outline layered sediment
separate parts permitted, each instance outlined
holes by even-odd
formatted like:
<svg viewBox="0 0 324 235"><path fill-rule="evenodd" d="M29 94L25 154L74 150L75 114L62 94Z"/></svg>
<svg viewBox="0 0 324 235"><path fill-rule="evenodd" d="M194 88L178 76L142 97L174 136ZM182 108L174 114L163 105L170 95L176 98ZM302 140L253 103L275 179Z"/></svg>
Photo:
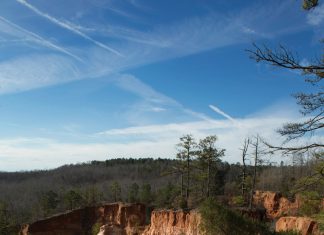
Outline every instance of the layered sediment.
<svg viewBox="0 0 324 235"><path fill-rule="evenodd" d="M151 223L143 233L143 235L185 235L201 235L205 234L200 230L200 225L201 219L200 215L197 211L193 210L189 211L180 210L176 211L172 210L158 210L152 212L151 217Z"/></svg>
<svg viewBox="0 0 324 235"><path fill-rule="evenodd" d="M253 201L255 205L258 205L265 208L267 217L270 219L273 219L278 218L282 216L292 215L296 215L298 210L299 209L301 205L301 201L299 197L297 195L294 201L289 200L280 193L276 192L266 191L255 191L255 193L253 197Z"/></svg>
<svg viewBox="0 0 324 235"><path fill-rule="evenodd" d="M310 218L306 217L296 217L291 216L287 217L282 217L276 222L276 226L275 229L277 232L286 231L295 231L299 233L301 235L324 235L324 232L320 232L318 226L317 222Z"/></svg>
<svg viewBox="0 0 324 235"><path fill-rule="evenodd" d="M146 218L146 212L145 205L141 204L112 203L106 205L94 207L89 207L78 209L62 214L58 215L29 224L23 226L20 232L21 235L66 235L95 234L100 227L104 225L111 230L120 231L117 233L109 233L112 234L133 235L138 234L137 230L144 229Z"/></svg>
<svg viewBox="0 0 324 235"><path fill-rule="evenodd" d="M137 203L133 204L119 203L113 203L100 206L88 207L71 211L25 225L20 230L20 235L74 235L92 234L103 235L198 235L202 235L206 234L201 230L201 216L197 210L155 210L149 215L144 204ZM318 224L313 220L309 218L292 216L296 213L302 202L297 197L294 201L290 201L279 193L267 191L257 191L254 195L254 204L265 208L265 212L268 218L272 220L277 220L275 227L276 231L287 231L292 230L297 231L304 235L312 234L317 235L323 235L318 228ZM249 212L240 211L243 215L251 217L257 220L263 220L264 212L259 210ZM150 224L145 223L150 220Z"/></svg>

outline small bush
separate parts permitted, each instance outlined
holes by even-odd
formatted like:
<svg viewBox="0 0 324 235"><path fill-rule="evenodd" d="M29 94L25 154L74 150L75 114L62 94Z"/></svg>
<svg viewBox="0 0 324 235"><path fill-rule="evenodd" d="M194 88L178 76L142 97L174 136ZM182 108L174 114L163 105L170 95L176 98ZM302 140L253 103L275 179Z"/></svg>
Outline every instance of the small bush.
<svg viewBox="0 0 324 235"><path fill-rule="evenodd" d="M176 208L184 209L188 208L188 206L187 202L185 198L181 196L177 196L179 197L176 197L173 203L173 207Z"/></svg>
<svg viewBox="0 0 324 235"><path fill-rule="evenodd" d="M215 199L210 198L205 200L200 207L200 211L202 218L202 230L206 232L206 234L211 235L219 234L222 235L234 234L245 235L252 235L257 234L268 235L272 234L265 225L244 217L233 211L217 203Z"/></svg>
<svg viewBox="0 0 324 235"><path fill-rule="evenodd" d="M312 218L316 220L318 223L320 231L324 232L324 211L321 211L321 212L317 214L312 216Z"/></svg>
<svg viewBox="0 0 324 235"><path fill-rule="evenodd" d="M302 202L298 212L302 215L304 215L311 216L311 215L319 213L320 209L320 203L321 199L320 195L316 192L315 191L311 191L309 192L304 192L301 194L301 198Z"/></svg>
<svg viewBox="0 0 324 235"><path fill-rule="evenodd" d="M244 206L244 198L241 196L236 196L232 197L232 201L231 199L233 205L236 206Z"/></svg>
<svg viewBox="0 0 324 235"><path fill-rule="evenodd" d="M91 233L93 235L97 235L98 234L100 230L101 224L97 222L98 223L96 223L92 226Z"/></svg>

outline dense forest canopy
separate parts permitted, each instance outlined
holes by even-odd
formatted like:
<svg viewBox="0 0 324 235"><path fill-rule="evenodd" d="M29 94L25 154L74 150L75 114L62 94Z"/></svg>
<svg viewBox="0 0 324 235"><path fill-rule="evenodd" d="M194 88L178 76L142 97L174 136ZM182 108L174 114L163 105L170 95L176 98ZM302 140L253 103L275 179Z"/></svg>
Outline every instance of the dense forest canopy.
<svg viewBox="0 0 324 235"><path fill-rule="evenodd" d="M1 212L0 217L2 225L17 224L32 221L64 211L89 205L94 205L103 201L112 202L118 200L133 202L144 202L155 207L169 208L174 207L181 207L180 195L181 187L180 173L173 173L174 168L179 165L179 161L170 159L115 159L103 161L95 161L72 165L67 165L51 170L19 172L0 172L0 202ZM258 169L257 184L256 188L262 190L281 191L288 195L296 182L301 178L310 174L313 170L314 161L306 161L296 156L292 164L270 165L260 165ZM229 196L241 195L241 181L242 165L218 161L213 167L213 174L210 183L210 195L225 195ZM195 206L206 194L206 182L198 167L191 171L190 198L189 206ZM248 190L251 188L253 171L253 166L247 165L247 173L246 186ZM324 189L314 186L313 189L324 194ZM198 160L194 160L190 163L194 166L199 166Z"/></svg>

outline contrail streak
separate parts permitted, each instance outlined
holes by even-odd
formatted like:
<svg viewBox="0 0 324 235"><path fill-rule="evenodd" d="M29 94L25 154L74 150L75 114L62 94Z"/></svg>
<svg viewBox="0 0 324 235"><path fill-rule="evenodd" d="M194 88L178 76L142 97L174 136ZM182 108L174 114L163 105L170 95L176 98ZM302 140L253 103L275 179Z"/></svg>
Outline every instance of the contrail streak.
<svg viewBox="0 0 324 235"><path fill-rule="evenodd" d="M232 117L221 110L217 107L213 105L209 105L209 109L210 108L217 113L223 116L229 120L233 122L235 122L235 121Z"/></svg>
<svg viewBox="0 0 324 235"><path fill-rule="evenodd" d="M35 39L35 41L36 41L48 47L59 51L65 54L70 56L79 61L83 62L83 60L79 57L75 55L63 48L52 43L53 42L48 41L40 36L19 26L8 20L0 16L0 20L4 22L18 30L29 35Z"/></svg>
<svg viewBox="0 0 324 235"><path fill-rule="evenodd" d="M15 0L18 2L27 7L34 12L39 15L60 26L61 27L66 29L76 34L100 47L113 53L119 56L123 56L121 53L114 49L92 38L75 28L70 25L55 18L41 11L37 8L30 4L25 0Z"/></svg>

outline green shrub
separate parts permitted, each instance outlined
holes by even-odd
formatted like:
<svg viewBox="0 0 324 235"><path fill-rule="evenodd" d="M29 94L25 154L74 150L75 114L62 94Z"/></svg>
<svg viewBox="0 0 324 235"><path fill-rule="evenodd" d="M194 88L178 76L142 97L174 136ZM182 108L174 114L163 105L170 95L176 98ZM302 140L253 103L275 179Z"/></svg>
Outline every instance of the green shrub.
<svg viewBox="0 0 324 235"><path fill-rule="evenodd" d="M19 233L19 229L18 228L8 227L6 228L0 228L0 234L7 235L17 235Z"/></svg>
<svg viewBox="0 0 324 235"><path fill-rule="evenodd" d="M176 208L184 209L188 208L188 206L187 202L185 198L181 196L177 196L177 198L176 196L173 202L173 207Z"/></svg>
<svg viewBox="0 0 324 235"><path fill-rule="evenodd" d="M244 206L244 200L243 196L234 196L233 198L232 196L232 201L233 205L238 206Z"/></svg>
<svg viewBox="0 0 324 235"><path fill-rule="evenodd" d="M319 213L320 209L321 196L317 193L319 192L312 191L308 191L310 192L304 192L301 194L301 198L302 202L298 212L302 215L304 215L311 216L311 215Z"/></svg>
<svg viewBox="0 0 324 235"><path fill-rule="evenodd" d="M157 207L164 208L172 208L173 206L173 204L172 204L175 200L175 199L180 193L180 192L179 188L175 185L169 182L168 185L159 189L156 195L156 203Z"/></svg>
<svg viewBox="0 0 324 235"><path fill-rule="evenodd" d="M100 230L101 224L97 222L97 223L94 224L91 229L91 234L93 235L97 235L98 234Z"/></svg>
<svg viewBox="0 0 324 235"><path fill-rule="evenodd" d="M324 233L324 211L321 211L321 212L312 216L313 220L314 218L318 223L320 231L323 231Z"/></svg>
<svg viewBox="0 0 324 235"><path fill-rule="evenodd" d="M242 235L252 235L257 234L268 235L272 234L265 225L244 217L237 213L217 203L215 199L209 198L202 203L199 209L202 217L202 222L201 229L207 233L205 234L212 235L218 234L221 235L226 235L230 234L235 235L237 234Z"/></svg>

